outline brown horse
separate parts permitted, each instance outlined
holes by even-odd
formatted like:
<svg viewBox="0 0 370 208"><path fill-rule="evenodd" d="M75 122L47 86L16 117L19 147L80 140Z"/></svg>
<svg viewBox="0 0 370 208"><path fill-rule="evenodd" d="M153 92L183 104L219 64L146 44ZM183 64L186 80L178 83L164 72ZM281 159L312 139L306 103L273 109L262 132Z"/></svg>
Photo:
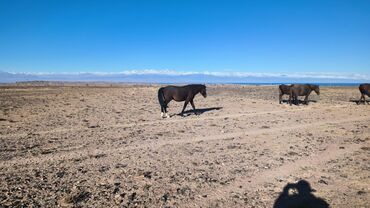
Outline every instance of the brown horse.
<svg viewBox="0 0 370 208"><path fill-rule="evenodd" d="M195 108L193 100L196 94L201 93L205 98L207 95L206 91L206 87L205 85L195 84L190 84L192 85L180 86L169 86L163 87L158 90L158 98L161 108L161 117L165 116L165 117L169 118L169 114L168 116L167 112L168 103L172 100L174 100L178 102L185 101L181 114L182 117L184 112L184 111L188 103L190 102L192 106L194 113L197 114Z"/></svg>
<svg viewBox="0 0 370 208"><path fill-rule="evenodd" d="M307 106L308 104L308 97L312 91L315 91L317 95L320 95L319 85L307 84L293 84L290 89L290 93L289 100L290 105L292 105L292 97L295 102L296 105L298 105L298 96L305 96L304 102Z"/></svg>
<svg viewBox="0 0 370 208"><path fill-rule="evenodd" d="M358 104L363 101L365 103L363 104L368 103L370 102L366 101L365 96L366 94L369 98L370 96L370 84L366 84L368 83L364 84L361 84L359 85L359 89L361 93L361 97L359 101L356 103Z"/></svg>
<svg viewBox="0 0 370 208"><path fill-rule="evenodd" d="M279 104L283 103L282 102L282 97L284 94L289 95L290 95L290 89L292 85L287 85L281 84L283 85L279 85Z"/></svg>

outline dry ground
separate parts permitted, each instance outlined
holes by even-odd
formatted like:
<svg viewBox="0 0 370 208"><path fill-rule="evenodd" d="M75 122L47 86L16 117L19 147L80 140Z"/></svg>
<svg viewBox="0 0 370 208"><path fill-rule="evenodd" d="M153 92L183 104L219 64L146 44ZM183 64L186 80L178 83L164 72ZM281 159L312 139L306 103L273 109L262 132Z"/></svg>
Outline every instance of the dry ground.
<svg viewBox="0 0 370 208"><path fill-rule="evenodd" d="M333 207L370 207L370 105L358 105L348 100L360 98L358 89L354 87L342 87L322 88L320 98L313 93L311 99L319 102L312 102L307 106L290 106L286 104L278 105L277 86L209 86L206 100L198 94L194 104L204 112L200 116L190 115L183 118L175 114L181 110L182 103L170 103L171 119L161 119L157 95L158 86L143 86L124 85L109 87L0 87L0 207L54 207L58 206L79 207L271 207L285 185L302 179L307 180L316 191L315 195L322 198Z"/></svg>

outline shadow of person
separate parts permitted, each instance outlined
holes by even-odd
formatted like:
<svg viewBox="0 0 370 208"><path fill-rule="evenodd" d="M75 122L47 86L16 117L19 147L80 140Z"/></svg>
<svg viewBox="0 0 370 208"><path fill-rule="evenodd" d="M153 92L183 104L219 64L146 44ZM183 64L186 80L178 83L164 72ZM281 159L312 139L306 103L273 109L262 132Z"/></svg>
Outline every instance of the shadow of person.
<svg viewBox="0 0 370 208"><path fill-rule="evenodd" d="M300 180L299 182L295 183L288 183L283 189L283 191L276 200L274 204L273 208L328 208L329 204L323 199L319 198L311 193L316 191L315 190L311 188L310 184L305 180Z"/></svg>

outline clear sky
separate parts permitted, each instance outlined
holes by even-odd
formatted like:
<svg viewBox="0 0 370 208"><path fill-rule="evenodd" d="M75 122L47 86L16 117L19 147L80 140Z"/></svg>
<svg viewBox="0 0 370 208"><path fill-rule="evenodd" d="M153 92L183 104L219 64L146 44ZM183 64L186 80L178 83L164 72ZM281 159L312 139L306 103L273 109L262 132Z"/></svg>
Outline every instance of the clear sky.
<svg viewBox="0 0 370 208"><path fill-rule="evenodd" d="M281 72L348 73L357 73L370 75L370 0L339 0L327 1L323 0L261 1L238 1L228 0L222 1L182 0L154 1L126 0L115 1L71 0L0 0L0 71L21 72L119 72L127 70L156 69L160 70L167 69L179 71L213 71L222 72L227 71L276 73Z"/></svg>

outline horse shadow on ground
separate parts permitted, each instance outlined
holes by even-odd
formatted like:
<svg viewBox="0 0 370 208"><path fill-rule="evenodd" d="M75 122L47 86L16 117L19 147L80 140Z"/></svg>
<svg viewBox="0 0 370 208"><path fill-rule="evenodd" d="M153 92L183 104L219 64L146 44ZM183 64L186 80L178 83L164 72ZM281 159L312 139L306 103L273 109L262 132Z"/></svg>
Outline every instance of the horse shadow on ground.
<svg viewBox="0 0 370 208"><path fill-rule="evenodd" d="M218 110L222 109L222 107L212 107L210 108L200 108L195 110L195 112L199 115L200 115L204 113L209 111ZM194 112L191 108L191 110L188 110L184 111L184 116L189 116L195 113ZM181 113L180 113L176 115L181 115Z"/></svg>
<svg viewBox="0 0 370 208"><path fill-rule="evenodd" d="M298 105L301 104L305 104L307 103L303 100L298 100ZM308 103L312 103L311 102L315 103L319 102L316 100L308 100ZM282 100L282 103L286 103L289 104L289 100ZM295 104L293 100L292 99L292 104Z"/></svg>
<svg viewBox="0 0 370 208"><path fill-rule="evenodd" d="M279 196L275 201L273 208L329 208L329 204L323 199L315 196L312 192L314 192L317 190L312 189L309 183L305 180L301 180L296 183L289 183L284 187L282 192Z"/></svg>
<svg viewBox="0 0 370 208"><path fill-rule="evenodd" d="M363 100L350 99L349 101L358 104L356 105L363 104L369 104L370 100L363 101Z"/></svg>

